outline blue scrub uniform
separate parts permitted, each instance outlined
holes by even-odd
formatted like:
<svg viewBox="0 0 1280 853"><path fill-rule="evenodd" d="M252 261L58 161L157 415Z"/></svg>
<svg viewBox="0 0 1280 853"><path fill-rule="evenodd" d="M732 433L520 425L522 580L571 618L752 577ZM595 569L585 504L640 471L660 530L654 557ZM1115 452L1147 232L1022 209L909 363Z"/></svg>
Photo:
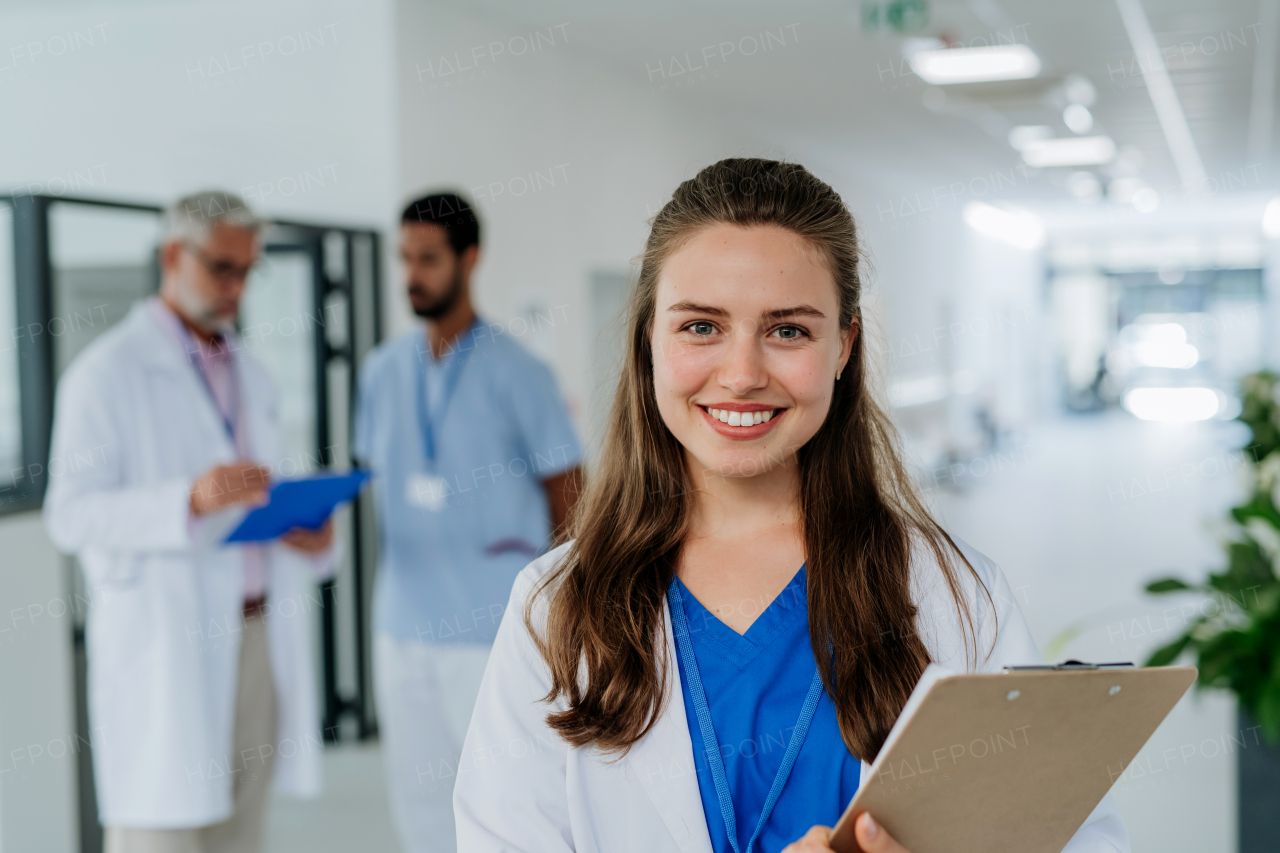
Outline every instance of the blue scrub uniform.
<svg viewBox="0 0 1280 853"><path fill-rule="evenodd" d="M742 636L706 609L676 578L695 661L689 661L677 642L677 654L688 727L694 747L695 767L712 846L716 853L732 853L690 686L688 670L693 662L701 679L733 803L740 853L745 853L787 749L816 672L808 628L805 574L803 567ZM814 824L833 826L858 790L861 765L841 740L834 704L823 690L794 766L752 852L775 853L804 835Z"/></svg>
<svg viewBox="0 0 1280 853"><path fill-rule="evenodd" d="M452 644L491 644L507 603L515 577L551 540L549 509L543 481L581 464L582 454L551 371L508 334L491 334L502 326L478 321L472 333L461 338L440 360L431 356L422 327L379 346L362 366L355 422L354 453L373 470L378 508L380 551L374 603L374 629L399 641ZM406 502L409 479L430 470L444 483L445 506L436 512ZM434 465L427 460L419 401L425 397L438 459Z"/></svg>

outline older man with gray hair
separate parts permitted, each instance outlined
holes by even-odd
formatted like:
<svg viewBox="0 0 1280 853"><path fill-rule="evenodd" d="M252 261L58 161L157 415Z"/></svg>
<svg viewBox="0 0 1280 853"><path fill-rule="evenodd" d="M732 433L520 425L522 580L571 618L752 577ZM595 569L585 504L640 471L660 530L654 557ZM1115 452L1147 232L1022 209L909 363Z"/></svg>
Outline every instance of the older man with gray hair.
<svg viewBox="0 0 1280 853"><path fill-rule="evenodd" d="M282 459L276 390L263 368L242 347L234 329L240 300L260 250L260 221L236 195L206 191L179 200L166 214L167 234L160 251L161 289L79 355L58 384L51 457L72 459L99 448L99 464L76 466L51 481L44 508L47 530L60 549L77 555L93 595L86 628L90 721L99 816L106 830L106 853L201 853L260 850L269 787L302 796L318 793L320 738L310 639L308 583L333 572L332 526L291 532L273 543L227 545L222 540L248 507L264 502L273 464Z"/></svg>

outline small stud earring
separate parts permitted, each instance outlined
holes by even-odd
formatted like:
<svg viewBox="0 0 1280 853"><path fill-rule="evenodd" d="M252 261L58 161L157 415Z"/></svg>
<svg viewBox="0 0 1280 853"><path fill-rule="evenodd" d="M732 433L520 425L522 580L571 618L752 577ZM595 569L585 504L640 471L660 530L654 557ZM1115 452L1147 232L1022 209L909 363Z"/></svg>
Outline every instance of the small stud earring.
<svg viewBox="0 0 1280 853"><path fill-rule="evenodd" d="M836 374L836 380L839 381L842 371L838 370Z"/></svg>

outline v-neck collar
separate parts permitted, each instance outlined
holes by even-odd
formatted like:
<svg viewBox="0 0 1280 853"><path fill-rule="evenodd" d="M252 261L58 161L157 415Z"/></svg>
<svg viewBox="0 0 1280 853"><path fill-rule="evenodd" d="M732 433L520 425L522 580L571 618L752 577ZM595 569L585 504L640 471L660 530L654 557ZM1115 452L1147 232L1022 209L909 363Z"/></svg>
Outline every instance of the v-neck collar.
<svg viewBox="0 0 1280 853"><path fill-rule="evenodd" d="M740 668L744 668L763 650L769 646L798 619L807 617L807 602L805 572L803 565L784 588L752 623L744 634L739 634L723 622L694 596L678 577L674 581L680 585L681 595L692 639Z"/></svg>

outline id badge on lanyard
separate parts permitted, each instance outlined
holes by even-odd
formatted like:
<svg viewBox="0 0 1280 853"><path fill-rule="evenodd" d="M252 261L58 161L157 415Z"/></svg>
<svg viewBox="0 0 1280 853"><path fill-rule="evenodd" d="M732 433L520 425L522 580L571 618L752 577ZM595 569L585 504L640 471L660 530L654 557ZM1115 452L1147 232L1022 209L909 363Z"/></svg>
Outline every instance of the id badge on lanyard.
<svg viewBox="0 0 1280 853"><path fill-rule="evenodd" d="M405 501L410 505L431 512L439 512L447 508L450 489L447 480L437 473L437 426L433 423L426 399L426 372L424 359L432 356L423 351L417 364L416 379L416 398L419 427L423 440L424 459L427 471L411 472L406 479ZM451 399L456 389L466 358L464 354L468 343L474 342L474 333L479 324L478 319L459 340L444 378L438 413L439 423L443 423Z"/></svg>
<svg viewBox="0 0 1280 853"><path fill-rule="evenodd" d="M439 512L447 508L447 496L448 484L445 479L437 475L424 472L412 472L406 480L406 493L405 498L408 504L431 512Z"/></svg>

